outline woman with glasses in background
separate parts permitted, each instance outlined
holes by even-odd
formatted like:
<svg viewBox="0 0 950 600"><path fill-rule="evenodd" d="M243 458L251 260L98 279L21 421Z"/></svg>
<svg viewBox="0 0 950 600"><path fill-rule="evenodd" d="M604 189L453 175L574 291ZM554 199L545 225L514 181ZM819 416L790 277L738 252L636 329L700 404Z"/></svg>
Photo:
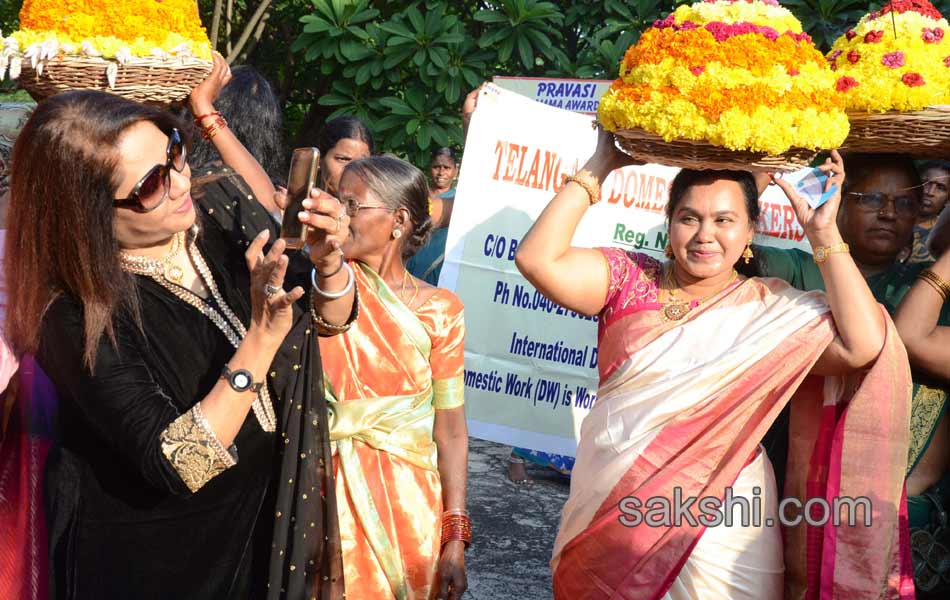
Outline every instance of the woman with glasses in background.
<svg viewBox="0 0 950 600"><path fill-rule="evenodd" d="M431 227L426 179L420 170L399 159L383 156L349 161L339 180L338 194L351 219L343 253L316 265L316 275L353 280L358 291L360 315L352 327L337 337L320 339L330 415L330 437L336 448L333 464L347 595L352 598L445 599L459 600L466 588L464 550L471 538L470 521L465 509L468 441L463 402L464 322L462 303L454 294L413 277L406 269L404 259L424 244Z"/></svg>
<svg viewBox="0 0 950 600"><path fill-rule="evenodd" d="M841 234L875 298L893 316L921 273L934 263L906 260L914 239L914 229L921 209L924 190L912 160L907 156L874 155L851 155L846 158L849 174L837 220ZM910 352L913 381L910 427L910 446L905 470L908 501L908 515L911 532L931 526L931 515L950 508L950 481L945 479L950 459L950 424L945 417L948 385L946 378L938 377L926 361ZM777 277L802 290L825 289L825 284L810 254L800 251L754 246L756 266L760 275ZM774 464L784 472L787 437L787 412L768 435L766 446ZM925 564L939 564L929 547L913 550L918 590L933 588L933 573ZM904 311L902 327L898 326L901 335L913 328L913 321L927 319L922 313L915 315ZM940 326L950 325L950 303L946 303L934 321ZM904 340L910 349L919 340ZM950 580L950 572L946 572L943 586ZM935 504L934 499L939 499L940 509Z"/></svg>
<svg viewBox="0 0 950 600"><path fill-rule="evenodd" d="M323 284L336 298L316 305L303 296L311 278L292 278L282 240L266 251L267 233L237 243L213 221L199 222L190 193L190 171L180 123L168 113L101 92L71 92L42 101L26 124L14 148L6 264L10 293L8 335L17 354L32 354L52 380L59 399L59 441L50 453L45 472L45 502L50 558L50 598L201 598L336 597L323 591L342 584L330 474L317 466L330 458L316 334L321 326L342 328L354 311L354 292ZM319 260L337 245L349 219L336 202L338 214L309 217L311 260ZM193 112L206 115L227 77L227 64L216 54L212 74L190 96ZM274 489L275 461L297 459L305 454L315 468ZM239 143L220 123L214 141L223 155L233 152ZM309 522L309 538L285 521Z"/></svg>

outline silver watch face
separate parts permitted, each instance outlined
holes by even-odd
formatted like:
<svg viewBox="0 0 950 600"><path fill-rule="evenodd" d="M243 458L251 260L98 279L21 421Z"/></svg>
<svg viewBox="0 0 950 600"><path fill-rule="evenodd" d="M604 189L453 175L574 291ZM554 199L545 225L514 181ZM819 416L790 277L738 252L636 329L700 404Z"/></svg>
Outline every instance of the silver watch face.
<svg viewBox="0 0 950 600"><path fill-rule="evenodd" d="M241 370L233 373L231 379L234 387L244 390L249 389L252 384L252 380L249 374L245 371Z"/></svg>

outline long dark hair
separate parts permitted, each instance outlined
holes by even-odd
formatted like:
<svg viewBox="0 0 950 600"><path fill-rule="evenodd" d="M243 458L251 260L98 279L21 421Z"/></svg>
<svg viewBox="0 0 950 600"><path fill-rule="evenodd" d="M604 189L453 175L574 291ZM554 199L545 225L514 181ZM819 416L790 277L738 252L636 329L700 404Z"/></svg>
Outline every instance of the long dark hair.
<svg viewBox="0 0 950 600"><path fill-rule="evenodd" d="M12 155L9 226L6 237L5 264L9 296L6 331L16 353L37 352L43 317L50 304L61 294L70 294L82 304L84 318L84 362L92 370L98 345L104 333L115 343L113 323L118 312L127 308L137 319L137 303L134 282L120 267L118 243L113 232L113 200L118 185L116 145L121 135L135 123L149 121L165 132L181 125L171 114L102 92L78 91L57 95L39 104L17 138Z"/></svg>
<svg viewBox="0 0 950 600"><path fill-rule="evenodd" d="M224 87L215 103L216 108L227 120L230 129L274 181L282 181L287 175L287 154L284 149L282 108L270 82L253 67L245 65L232 68L232 80ZM193 129L191 138L195 140L194 147L189 155L189 162L194 169L221 158L212 142L201 139L193 125L188 126ZM190 124L194 116L187 110L186 117Z"/></svg>
<svg viewBox="0 0 950 600"><path fill-rule="evenodd" d="M759 220L760 214L759 195L754 177L749 172L733 170L704 170L682 169L674 178L670 185L669 198L666 208L667 222L671 222L677 206L691 187L709 183L720 180L729 180L738 183L742 191L749 217L754 229ZM740 273L748 277L757 276L761 271L757 257L747 264L741 258L735 267Z"/></svg>
<svg viewBox="0 0 950 600"><path fill-rule="evenodd" d="M416 167L400 159L389 156L377 156L352 161L345 167L343 174L352 174L360 178L380 201L389 208L395 209L404 208L408 210L413 228L404 245L402 254L404 258L412 256L426 243L432 228L432 220L428 210L429 202L429 191L424 174Z"/></svg>

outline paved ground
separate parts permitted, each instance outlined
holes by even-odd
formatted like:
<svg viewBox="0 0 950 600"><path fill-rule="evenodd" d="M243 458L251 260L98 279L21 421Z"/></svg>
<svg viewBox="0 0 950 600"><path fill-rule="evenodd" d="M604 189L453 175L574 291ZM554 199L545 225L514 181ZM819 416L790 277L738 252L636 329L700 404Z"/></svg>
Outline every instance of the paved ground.
<svg viewBox="0 0 950 600"><path fill-rule="evenodd" d="M561 510L569 492L569 481L552 471L528 465L528 472L534 481L527 485L515 485L507 479L507 458L510 453L510 447L471 438L469 449L468 505L473 522L473 545L466 554L469 589L465 596L466 600L550 600L552 596L549 561Z"/></svg>

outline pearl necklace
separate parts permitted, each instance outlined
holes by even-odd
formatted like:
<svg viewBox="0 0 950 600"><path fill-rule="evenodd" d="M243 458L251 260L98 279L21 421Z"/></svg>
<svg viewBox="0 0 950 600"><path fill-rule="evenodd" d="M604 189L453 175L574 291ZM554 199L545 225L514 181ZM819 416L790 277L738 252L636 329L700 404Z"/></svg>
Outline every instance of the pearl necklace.
<svg viewBox="0 0 950 600"><path fill-rule="evenodd" d="M120 252L120 259L121 267L126 271L147 276L158 275L179 286L184 276L184 270L172 261L180 255L185 243L185 232L179 232L173 236L170 250L164 257L157 259L145 256L135 255L125 252Z"/></svg>
<svg viewBox="0 0 950 600"><path fill-rule="evenodd" d="M231 344L236 349L247 334L246 328L230 307L226 303L215 282L209 268L194 243L195 229L187 240L183 231L174 237L172 250L162 260L120 253L120 262L123 270L134 274L147 276L207 318L222 332ZM174 266L182 271L177 281L168 276L167 262L176 254L180 252L183 246L187 247L188 253L205 288L210 291L212 302L202 298L190 290L179 285L184 274L180 267ZM271 432L276 431L276 417L266 384L261 389L252 406L254 414L264 431Z"/></svg>

